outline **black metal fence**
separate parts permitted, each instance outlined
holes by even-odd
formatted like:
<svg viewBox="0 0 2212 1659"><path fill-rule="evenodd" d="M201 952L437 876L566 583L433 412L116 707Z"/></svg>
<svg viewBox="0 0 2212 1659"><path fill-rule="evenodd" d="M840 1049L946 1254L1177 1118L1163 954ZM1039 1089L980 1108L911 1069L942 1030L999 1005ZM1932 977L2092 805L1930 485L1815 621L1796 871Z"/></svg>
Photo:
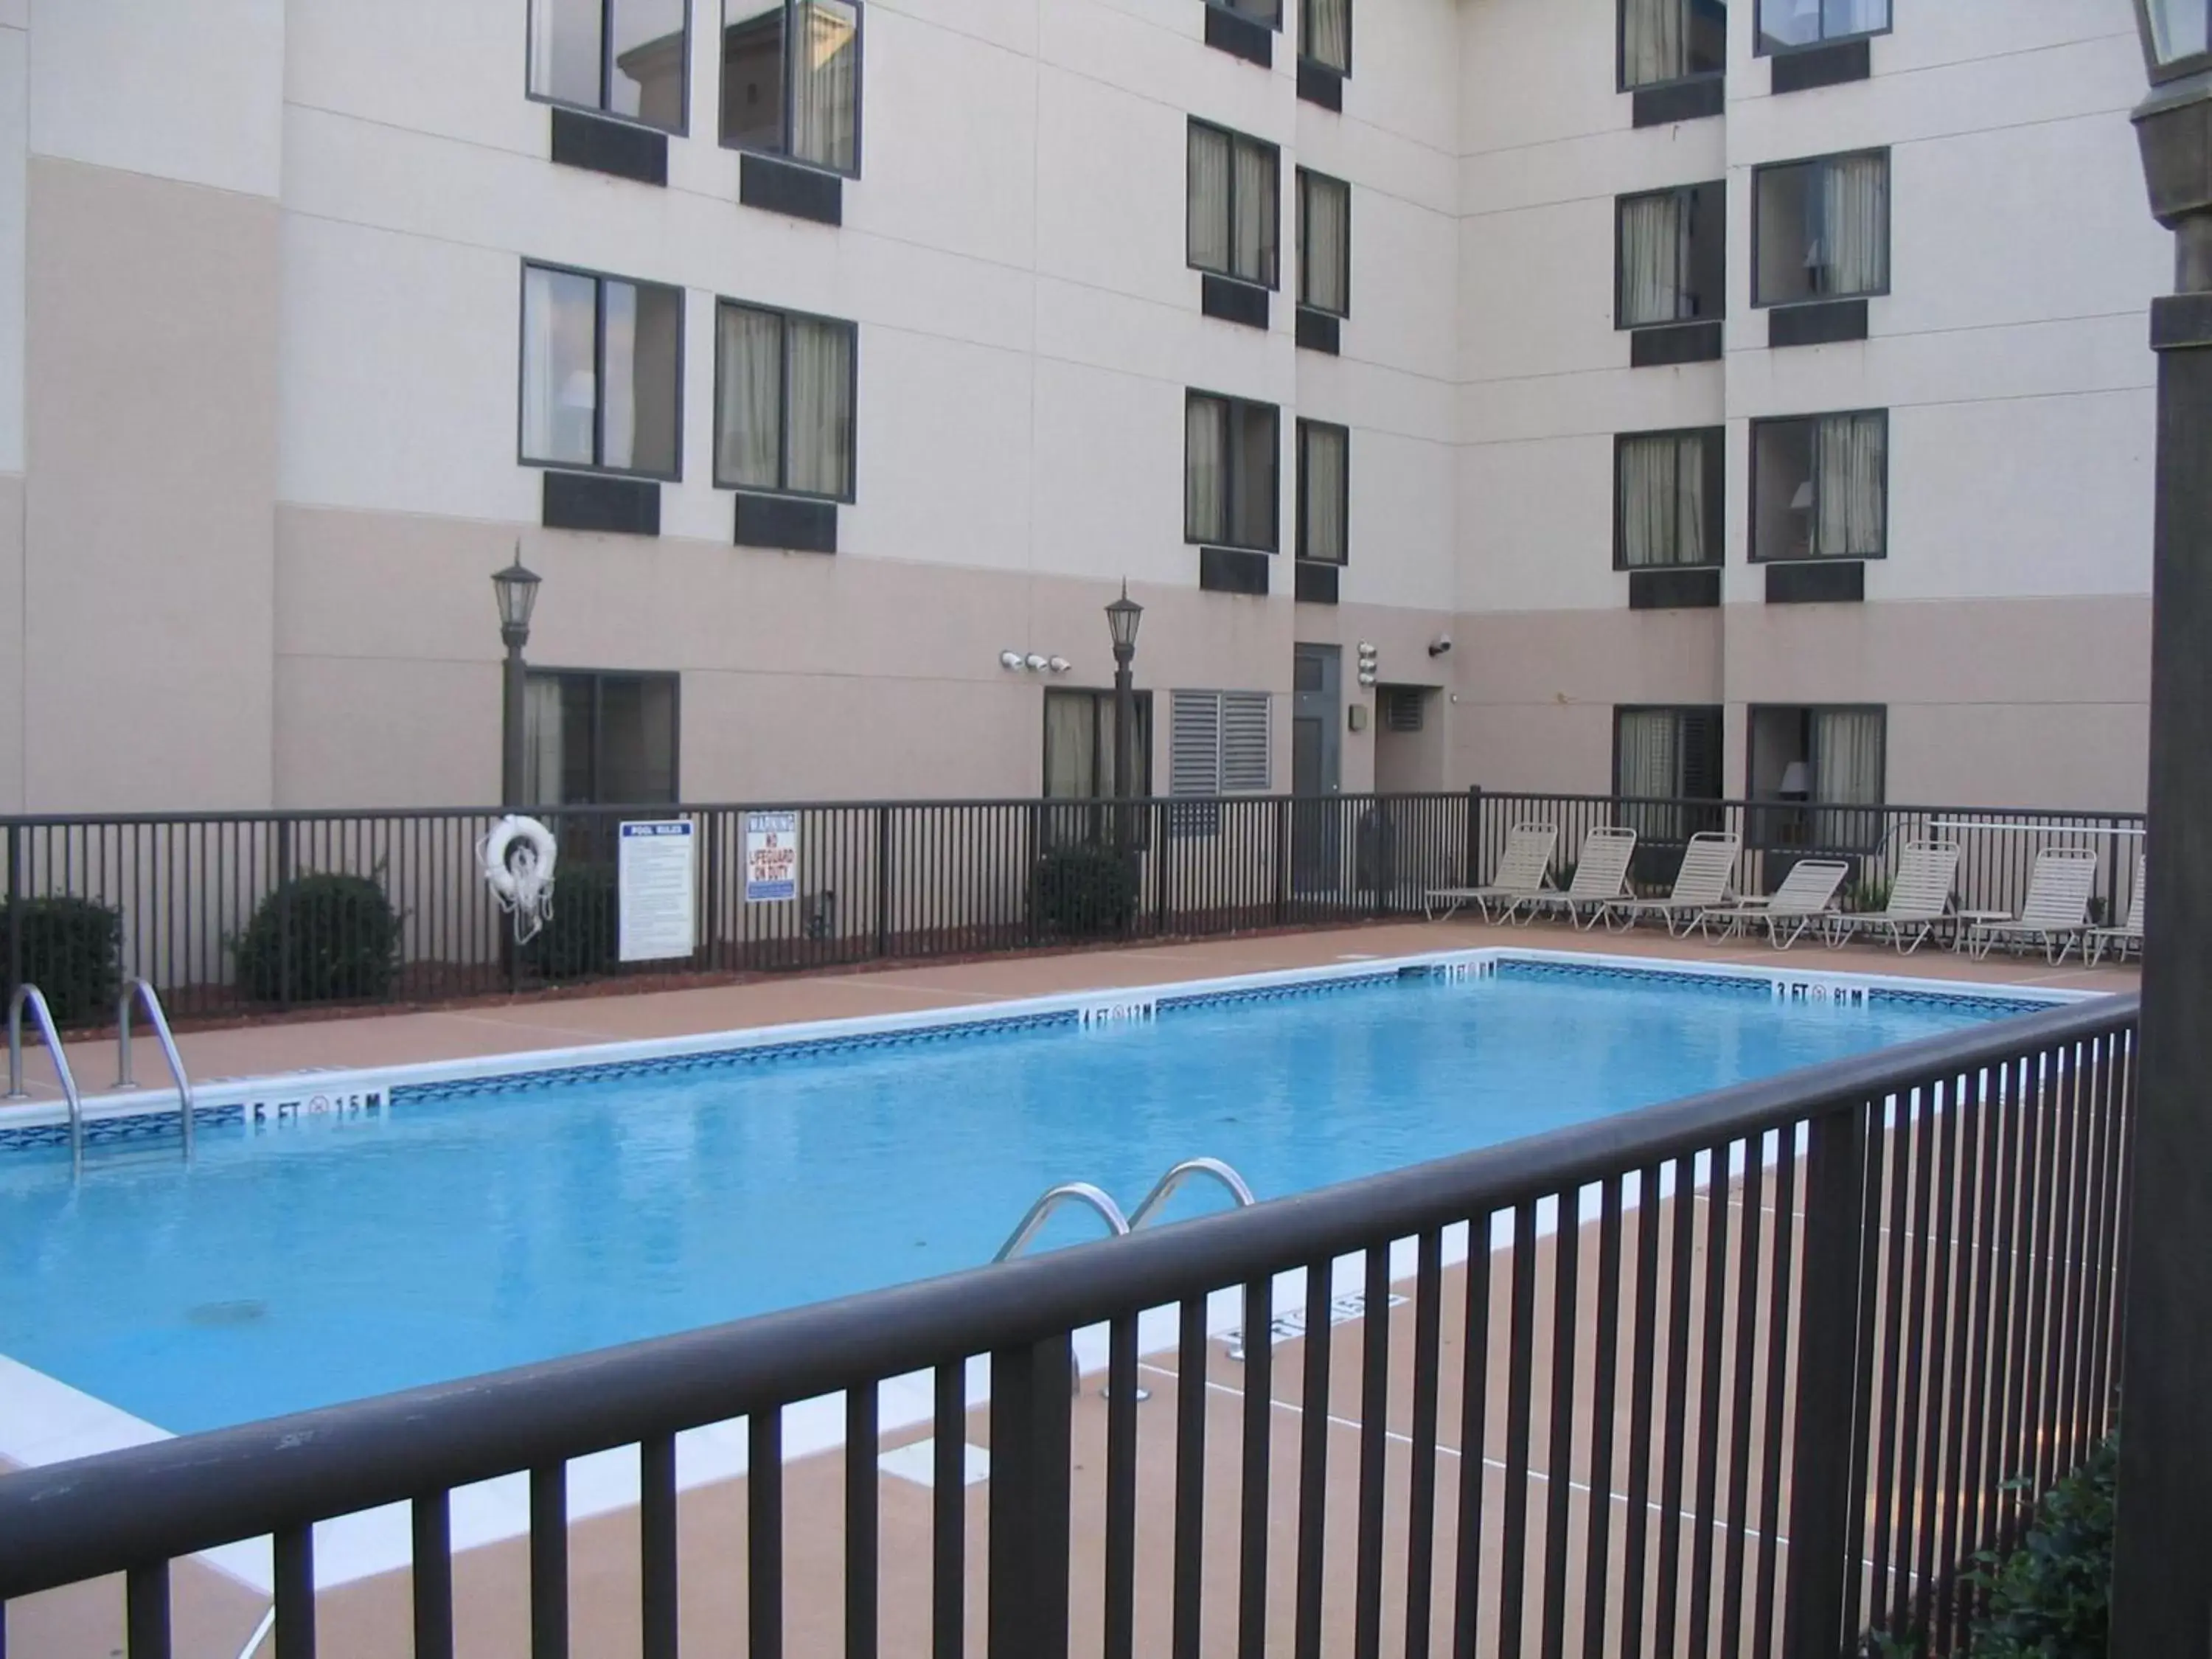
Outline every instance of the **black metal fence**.
<svg viewBox="0 0 2212 1659"><path fill-rule="evenodd" d="M850 803L787 806L798 842L796 892L769 902L748 897L746 806L544 810L561 847L552 915L540 936L517 951L480 874L477 849L500 815L477 810L0 820L5 840L5 974L40 983L65 1024L111 1019L120 974L148 977L177 1018L212 1017L302 1005L432 1000L633 975L775 970L974 954L1084 940L1195 937L1419 913L1429 889L1479 884L1491 872L1512 823L1533 817L1557 824L1562 876L1591 826L1626 822L1642 832L1634 878L1655 890L1668 884L1688 834L1729 827L1745 836L1745 890L1769 890L1798 857L1840 853L1856 866L1849 903L1876 902L1899 848L1924 833L1960 841L1962 907L2014 911L2039 847L2089 846L2104 854L2098 902L2112 921L2126 913L2141 816L1898 807L1867 809L1472 792L1465 793L1156 799L1132 803L1018 801ZM619 823L640 816L689 822L697 851L691 950L677 957L624 961L616 895Z"/></svg>
<svg viewBox="0 0 2212 1659"><path fill-rule="evenodd" d="M592 1355L0 1478L0 1599L17 1656L125 1647L131 1659L167 1659L192 1553L260 1534L273 1538L276 1655L301 1659L316 1650L315 1522L383 1504L411 1506L411 1602L348 1612L347 1650L453 1659L458 1615L471 1646L562 1659L574 1624L647 1659L732 1650L741 1624L748 1655L1173 1656L1691 1654L1831 1659L1880 1630L1923 1652L1957 1652L1977 1607L1960 1564L2015 1535L2032 1504L2112 1426L2138 1009L2119 1000L2050 1012L1152 1233ZM934 1488L926 1499L882 1491L876 1459L887 1381L933 1378ZM493 1551L453 1553L450 1495L464 1485L527 1473L527 1592ZM633 1525L571 1534L564 1472L572 1459L634 1447L641 1494ZM718 1512L678 1488L676 1435L743 1417L750 1470ZM784 1463L786 1410L823 1399L842 1418L845 1451ZM1103 1328L1105 1366L1070 1397L1073 1357ZM988 1404L971 1420L970 1357L988 1359ZM988 1442L988 1480L965 1486L965 1445ZM1240 1340L1220 1337L1223 1306L1242 1306Z"/></svg>

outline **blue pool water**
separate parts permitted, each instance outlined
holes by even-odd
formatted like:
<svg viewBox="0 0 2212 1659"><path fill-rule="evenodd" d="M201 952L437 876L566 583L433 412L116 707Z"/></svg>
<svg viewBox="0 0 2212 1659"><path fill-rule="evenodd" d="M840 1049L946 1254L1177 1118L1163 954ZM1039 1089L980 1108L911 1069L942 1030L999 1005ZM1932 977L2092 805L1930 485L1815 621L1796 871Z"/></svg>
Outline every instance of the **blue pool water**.
<svg viewBox="0 0 2212 1659"><path fill-rule="evenodd" d="M1761 983L1740 991L1642 976L1560 980L1509 969L1497 979L1457 983L1424 978L1168 1011L1153 1024L1024 1030L615 1079L587 1078L469 1097L401 1093L385 1116L266 1129L204 1128L189 1170L174 1150L94 1147L75 1188L63 1152L0 1152L0 1352L173 1431L198 1430L645 1337L984 1263L1044 1186L1088 1178L1132 1205L1170 1164L1200 1152L1230 1159L1265 1200L1972 1024L2017 1006L1879 1000L1863 1007L1776 1004ZM1191 1188L1177 1206L1195 1214L1221 1200ZM1084 1236L1072 1217L1047 1242Z"/></svg>

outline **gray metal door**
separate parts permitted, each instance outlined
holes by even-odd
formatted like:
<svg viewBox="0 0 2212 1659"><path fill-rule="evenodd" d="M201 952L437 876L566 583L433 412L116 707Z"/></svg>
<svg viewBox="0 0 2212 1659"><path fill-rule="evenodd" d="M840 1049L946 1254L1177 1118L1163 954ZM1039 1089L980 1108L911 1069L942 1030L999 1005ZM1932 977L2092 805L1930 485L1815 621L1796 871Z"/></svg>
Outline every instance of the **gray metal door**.
<svg viewBox="0 0 2212 1659"><path fill-rule="evenodd" d="M1340 757L1342 715L1340 647L1302 644L1294 648L1291 793L1299 799L1292 804L1292 875L1297 891L1309 895L1333 891L1339 884L1341 859Z"/></svg>

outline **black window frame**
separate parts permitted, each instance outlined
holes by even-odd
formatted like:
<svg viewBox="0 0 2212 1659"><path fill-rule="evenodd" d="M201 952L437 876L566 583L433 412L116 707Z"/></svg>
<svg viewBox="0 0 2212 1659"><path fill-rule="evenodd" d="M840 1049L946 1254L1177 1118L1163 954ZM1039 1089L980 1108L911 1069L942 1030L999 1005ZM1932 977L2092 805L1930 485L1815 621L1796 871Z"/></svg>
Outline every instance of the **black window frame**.
<svg viewBox="0 0 2212 1659"><path fill-rule="evenodd" d="M722 9L717 36L715 135L719 147L738 154L764 155L781 163L837 178L858 179L862 176L865 147L867 6L865 0L842 0L854 9L854 57L853 134L853 160L850 168L838 168L798 155L792 149L793 112L793 81L787 61L782 75L781 144L777 149L729 138L726 134L722 106L726 99L728 0L707 0ZM795 37L794 17L802 0L781 0L785 13L783 36L787 53Z"/></svg>
<svg viewBox="0 0 2212 1659"><path fill-rule="evenodd" d="M1204 0L1206 8L1227 13L1243 21L1279 33L1283 25L1283 0L1270 0L1272 16L1257 15L1230 0Z"/></svg>
<svg viewBox="0 0 2212 1659"><path fill-rule="evenodd" d="M591 682L592 714L590 745L592 785L589 800L531 803L551 810L672 805L682 804L681 785L683 676L681 672L569 668L532 665L526 672L526 684L547 680L564 681L584 680ZM605 697L606 683L612 681L663 682L670 687L670 791L666 801L603 799Z"/></svg>
<svg viewBox="0 0 2212 1659"><path fill-rule="evenodd" d="M1349 507L1351 459L1351 429L1347 425L1300 417L1296 421L1295 453L1297 476L1295 483L1297 528L1295 557L1299 561L1341 570L1349 564ZM1337 512L1340 554L1334 560L1310 554L1307 549L1309 492L1308 438L1317 430L1340 435L1344 445L1343 489Z"/></svg>
<svg viewBox="0 0 2212 1659"><path fill-rule="evenodd" d="M1280 528L1281 406L1275 404L1191 387L1186 391L1184 495L1186 502L1185 544L1278 555L1281 544ZM1265 411L1275 423L1274 442L1271 447L1274 485L1269 491L1270 521L1267 539L1264 544L1237 540L1233 536L1213 538L1194 534L1188 511L1189 484L1188 408L1192 403L1203 400L1224 404L1229 410L1224 460L1224 499L1231 505L1229 517L1234 518L1233 504L1238 497L1239 436L1244 420L1255 410Z"/></svg>
<svg viewBox="0 0 2212 1659"><path fill-rule="evenodd" d="M1722 36L1723 50L1720 62L1712 68L1695 70L1666 80L1637 82L1628 81L1626 57L1627 8L1633 0L1616 0L1616 90L1624 94L1724 78L1726 71L1726 30L1725 21L1727 0L1720 0L1723 19ZM1699 0L1685 0L1686 11L1694 8Z"/></svg>
<svg viewBox="0 0 2212 1659"><path fill-rule="evenodd" d="M1695 426L1624 432L1614 434L1613 471L1613 568L1617 573L1721 568L1725 563L1727 503L1727 447L1725 426ZM1704 459L1707 501L1705 556L1693 562L1635 565L1627 562L1626 544L1624 458L1627 445L1640 440L1699 438L1706 447Z"/></svg>
<svg viewBox="0 0 2212 1659"><path fill-rule="evenodd" d="M579 111L605 119L672 137L689 137L690 123L690 58L692 47L692 15L694 0L681 0L684 15L681 82L682 112L678 125L671 127L621 113L610 106L615 64L612 15L621 0L599 0L602 44L599 102L595 106L537 91L531 87L531 61L533 55L533 35L541 6L559 3L556 0L531 0L526 8L524 78L526 100L551 107Z"/></svg>
<svg viewBox="0 0 2212 1659"><path fill-rule="evenodd" d="M1894 276L1895 178L1891 146L1881 145L1761 163L1753 167L1750 191L1750 301L1753 310L1888 296L1892 292ZM1882 234L1884 281L1879 288L1844 293L1823 293L1784 299L1764 299L1760 290L1764 234L1762 228L1762 181L1772 173L1790 169L1826 166L1831 163L1875 156L1883 160L1886 181Z"/></svg>
<svg viewBox="0 0 2212 1659"><path fill-rule="evenodd" d="M684 469L684 421L689 290L682 285L656 282L526 257L521 260L518 305L517 402L516 450L518 465L555 471L676 483L681 482ZM619 467L605 465L607 308L605 284L617 282L634 288L662 289L678 296L674 399L674 453L671 471ZM590 463L533 458L526 453L523 435L527 417L526 397L529 346L527 318L529 274L532 270L588 279L594 283L593 391L593 460Z"/></svg>
<svg viewBox="0 0 2212 1659"><path fill-rule="evenodd" d="M1711 793L1685 792L1668 799L1701 802L1709 800L1718 803L1725 799L1725 708L1723 705L1644 703L1616 704L1613 708L1611 792L1615 799L1626 798L1622 777L1622 733L1629 717L1665 714L1674 717L1677 753L1686 753L1689 746L1683 739L1686 720L1710 721L1710 736L1705 740L1711 772Z"/></svg>
<svg viewBox="0 0 2212 1659"><path fill-rule="evenodd" d="M1302 166L1295 168L1296 228L1297 269L1297 303L1301 308L1348 321L1352 315L1352 189L1350 181ZM1344 300L1340 311L1321 305L1308 297L1308 270L1309 264L1307 191L1310 183L1317 182L1342 190L1344 199L1344 234L1339 276Z"/></svg>
<svg viewBox="0 0 2212 1659"><path fill-rule="evenodd" d="M1282 260L1280 167L1282 158L1281 145L1193 115L1187 123L1185 193L1186 267L1208 276L1273 293L1279 291ZM1228 229L1225 239L1233 264L1237 197L1237 147L1246 144L1267 151L1273 158L1274 174L1272 208L1274 222L1274 270L1262 281L1240 276L1230 269L1203 265L1196 260L1190 237L1192 211L1188 163L1189 134L1201 129L1225 137L1230 145L1229 189L1227 198Z"/></svg>
<svg viewBox="0 0 2212 1659"><path fill-rule="evenodd" d="M1796 52L1812 51L1843 42L1869 40L1893 32L1896 0L1884 0L1887 21L1880 27L1829 35L1826 31L1824 17L1822 34L1815 40L1800 43L1769 42L1764 25L1764 10L1768 0L1753 0L1753 35L1755 58L1784 55Z"/></svg>
<svg viewBox="0 0 2212 1659"><path fill-rule="evenodd" d="M1728 313L1727 222L1727 185L1724 178L1624 194L1615 198L1614 312L1617 333L1724 319ZM1626 220L1632 204L1671 196L1686 200L1685 222L1691 246L1690 264L1693 272L1703 270L1712 279L1715 297L1711 310L1698 309L1688 316L1640 323L1626 320ZM1701 225L1712 233L1713 247L1705 247L1697 234Z"/></svg>
<svg viewBox="0 0 2212 1659"><path fill-rule="evenodd" d="M1102 709L1113 707L1117 694L1111 687L1047 686L1041 708L1042 728L1041 737L1041 799L1049 803L1114 799L1110 791L1072 797L1048 794L1052 771L1050 706L1054 700L1087 699L1092 706L1092 771L1094 792L1102 788L1105 750L1100 746L1103 722ZM1148 799L1152 778L1153 694L1149 689L1133 691L1138 716L1139 749L1135 775L1146 787L1131 791L1133 799Z"/></svg>
<svg viewBox="0 0 2212 1659"><path fill-rule="evenodd" d="M1357 0L1345 0L1346 9L1346 62L1341 65L1334 65L1312 55L1307 49L1307 43L1313 37L1312 9L1316 0L1298 0L1299 18L1297 54L1299 59L1347 79L1352 76L1357 34Z"/></svg>
<svg viewBox="0 0 2212 1659"><path fill-rule="evenodd" d="M856 501L859 471L859 388L860 369L859 324L852 320L717 295L714 307L714 369L712 441L712 486L720 489L807 501L853 504ZM848 489L841 495L799 489L790 486L789 380L791 325L794 320L825 324L845 330L848 339L848 403L852 420ZM780 333L779 386L778 485L772 487L725 480L721 470L724 401L721 319L726 308L776 317L784 325Z"/></svg>
<svg viewBox="0 0 2212 1659"><path fill-rule="evenodd" d="M1757 850L1784 850L1807 854L1870 854L1881 848L1886 830L1889 809L1888 771L1892 705L1851 702L1797 703L1757 702L1747 705L1744 732L1746 823L1746 846ZM1820 787L1820 767L1811 734L1817 730L1814 717L1826 714L1877 714L1881 720L1882 760L1881 800L1864 805L1823 800ZM1757 738L1762 714L1794 714L1804 720L1806 735L1802 744L1812 787L1803 801L1757 794ZM1809 836L1813 813L1865 814L1871 833L1863 838L1820 842ZM1784 836L1781 827L1794 816L1803 833L1793 837Z"/></svg>
<svg viewBox="0 0 2212 1659"><path fill-rule="evenodd" d="M1750 421L1747 453L1747 562L1753 565L1873 562L1888 558L1892 496L1891 410L1886 407L1814 411L1809 414L1754 418ZM1759 544L1759 484L1760 471L1759 446L1761 432L1787 425L1814 427L1823 419L1881 416L1883 425L1881 477L1882 501L1882 531L1879 552L1826 554L1808 552L1805 555L1761 553ZM1816 445L1808 473L1814 497L1807 510L1817 520L1820 486Z"/></svg>

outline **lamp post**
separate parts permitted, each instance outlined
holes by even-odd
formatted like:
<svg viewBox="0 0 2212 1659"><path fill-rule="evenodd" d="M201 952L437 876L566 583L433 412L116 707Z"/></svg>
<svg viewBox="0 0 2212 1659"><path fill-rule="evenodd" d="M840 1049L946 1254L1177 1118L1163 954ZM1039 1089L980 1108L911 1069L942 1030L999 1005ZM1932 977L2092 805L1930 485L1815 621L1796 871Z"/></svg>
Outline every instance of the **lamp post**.
<svg viewBox="0 0 2212 1659"><path fill-rule="evenodd" d="M2212 631L2212 0L2135 0L2152 90L2134 114L2154 216L2176 234L2176 293L2152 302L2150 335L2160 363L2148 798L2150 935L2146 951L2124 1335L2124 1427L2119 1466L2111 1651L2116 1655L2204 1655L2212 1645L2212 1577L2203 1570L2202 1504L2212 1478L2212 681L2203 656Z"/></svg>
<svg viewBox="0 0 2212 1659"><path fill-rule="evenodd" d="M519 542L513 564L492 575L501 623L501 635L506 648L502 738L501 803L511 811L525 805L525 717L527 674L523 653L530 635L530 623L541 579L521 563Z"/></svg>
<svg viewBox="0 0 2212 1659"><path fill-rule="evenodd" d="M1120 598L1106 606L1115 663L1115 799L1127 801L1134 795L1134 773L1137 764L1136 719L1133 665L1143 607L1128 597L1125 580Z"/></svg>

